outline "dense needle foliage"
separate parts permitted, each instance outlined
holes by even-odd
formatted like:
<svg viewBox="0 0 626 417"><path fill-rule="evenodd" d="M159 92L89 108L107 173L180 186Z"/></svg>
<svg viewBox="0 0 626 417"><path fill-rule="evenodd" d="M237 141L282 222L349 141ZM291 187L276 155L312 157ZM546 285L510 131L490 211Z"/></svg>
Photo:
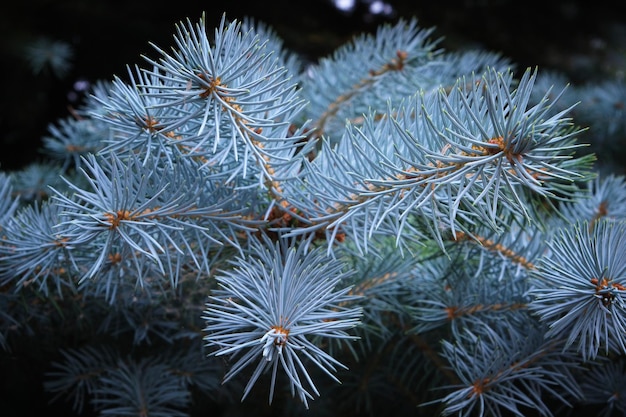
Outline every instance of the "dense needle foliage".
<svg viewBox="0 0 626 417"><path fill-rule="evenodd" d="M76 414L140 416L232 415L379 415L393 405L395 415L528 416L575 415L575 410L624 416L626 335L626 182L622 176L598 168L592 151L625 136L624 115L603 111L626 97L622 88L568 86L562 77L533 68L520 68L500 54L479 50L445 51L415 19L381 27L375 34L363 35L308 67L263 22L229 20L225 15L218 28L207 28L204 17L175 24L173 49L156 46L140 65L128 66L128 73L95 85L86 101L70 116L51 125L43 147L49 160L0 177L0 345L7 354L39 342L50 359L43 385L54 401L68 401Z"/></svg>

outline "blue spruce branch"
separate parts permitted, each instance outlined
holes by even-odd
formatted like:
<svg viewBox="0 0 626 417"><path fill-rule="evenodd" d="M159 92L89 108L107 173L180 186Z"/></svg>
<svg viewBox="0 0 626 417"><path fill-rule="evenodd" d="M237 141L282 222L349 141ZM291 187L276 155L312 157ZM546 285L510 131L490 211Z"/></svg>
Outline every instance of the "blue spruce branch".
<svg viewBox="0 0 626 417"><path fill-rule="evenodd" d="M154 57L143 56L143 65L129 65L126 74L94 85L84 104L50 126L41 150L49 158L11 173L0 173L0 347L14 355L37 348L53 359L44 386L54 400L66 398L76 413L129 416L187 416L205 401L216 410L270 407L273 413L324 412L330 415L378 415L388 412L391 398L399 414L415 413L418 405L435 415L479 416L569 416L567 409L581 406L606 415L624 415L624 358L626 354L624 177L595 163L613 163L600 151L619 147L625 133L620 118L624 95L622 84L572 86L560 73L521 68L501 54L479 50L445 51L415 19L382 26L374 33L357 37L328 57L307 65L264 23L223 19L212 32L203 17L176 24L171 51L152 44Z"/></svg>

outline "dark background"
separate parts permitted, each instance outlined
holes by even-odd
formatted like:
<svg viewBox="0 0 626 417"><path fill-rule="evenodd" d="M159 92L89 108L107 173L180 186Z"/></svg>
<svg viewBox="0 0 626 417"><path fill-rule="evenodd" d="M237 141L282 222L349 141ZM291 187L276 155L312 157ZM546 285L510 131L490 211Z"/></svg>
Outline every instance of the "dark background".
<svg viewBox="0 0 626 417"><path fill-rule="evenodd" d="M140 54L156 56L149 41L167 50L173 45L174 25L189 18L195 24L205 11L208 21L217 25L223 13L230 19L251 17L269 24L284 40L286 45L312 61L328 54L355 34L373 30L381 23L416 17L421 27L436 27L434 38L445 37L441 46L450 51L467 46L477 46L502 53L521 67L553 68L565 72L574 81L580 83L608 76L622 76L625 59L626 17L615 9L614 3L597 1L564 1L522 2L501 0L419 1L385 0L387 12L375 14L368 10L374 0L355 0L355 8L350 12L341 12L331 0L269 1L236 0L223 2L179 0L172 2L121 0L37 0L4 3L0 8L1 104L0 113L0 171L14 170L37 158L42 136L46 135L49 124L69 115L68 108L79 103L80 95L76 95L75 81L83 80L92 83L99 79L110 80L113 75L126 75L125 65L144 64ZM42 37L68 43L74 51L71 71L61 78L50 72L35 74L26 63L24 49L31 42Z"/></svg>

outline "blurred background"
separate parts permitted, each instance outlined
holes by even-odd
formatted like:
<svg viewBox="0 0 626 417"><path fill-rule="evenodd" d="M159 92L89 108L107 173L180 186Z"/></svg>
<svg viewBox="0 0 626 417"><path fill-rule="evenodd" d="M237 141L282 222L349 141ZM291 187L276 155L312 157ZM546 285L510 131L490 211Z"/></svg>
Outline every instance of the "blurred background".
<svg viewBox="0 0 626 417"><path fill-rule="evenodd" d="M209 23L218 24L224 12L229 19L250 17L270 25L289 47L311 62L328 54L356 34L374 31L381 23L416 17L421 27L435 28L434 38L443 37L442 47L450 51L468 47L479 47L506 55L521 68L530 67L548 68L564 72L575 83L610 77L622 78L626 60L626 16L616 10L613 2L591 1L566 1L520 2L505 0L409 1L405 0L350 0L254 1L250 0L206 1L177 0L170 3L140 0L36 0L17 2L9 1L0 6L1 105L0 112L0 171L15 170L38 158L38 149L49 125L69 113L96 80L111 80L114 75L126 76L126 65L144 65L141 55L157 56L149 41L166 50L173 46L174 25L188 18L195 23L205 11Z"/></svg>

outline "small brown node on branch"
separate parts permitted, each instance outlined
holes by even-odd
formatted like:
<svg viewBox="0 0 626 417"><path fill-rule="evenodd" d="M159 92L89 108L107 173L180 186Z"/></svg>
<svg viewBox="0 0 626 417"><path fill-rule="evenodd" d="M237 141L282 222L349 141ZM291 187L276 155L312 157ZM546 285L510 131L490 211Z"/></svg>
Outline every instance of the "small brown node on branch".
<svg viewBox="0 0 626 417"><path fill-rule="evenodd" d="M504 140L502 136L497 136L499 137L495 137L488 140L488 143L493 145L497 145L497 148L491 147L486 147L486 152L491 155L497 154L505 149L505 145Z"/></svg>
<svg viewBox="0 0 626 417"><path fill-rule="evenodd" d="M119 210L114 213L105 213L104 215L108 223L110 223L109 229L113 229L119 227L121 221L128 220L132 220L131 212L128 210Z"/></svg>
<svg viewBox="0 0 626 417"><path fill-rule="evenodd" d="M221 85L221 81L220 77L213 78L207 79L206 75L201 73L196 75L204 81L208 83L208 85L204 87L204 91L198 95L202 98L206 98L214 93L216 88Z"/></svg>
<svg viewBox="0 0 626 417"><path fill-rule="evenodd" d="M117 252L118 253L109 254L108 257L110 263L114 265L118 264L122 261L122 257L121 253Z"/></svg>
<svg viewBox="0 0 626 417"><path fill-rule="evenodd" d="M596 295L600 296L602 304L606 307L612 304L615 298L615 294L611 290L625 291L626 287L622 284L611 282L613 281L605 277L600 280L597 278L593 278L589 281L595 286L595 291Z"/></svg>
<svg viewBox="0 0 626 417"><path fill-rule="evenodd" d="M483 378L485 379L480 379L476 381L472 384L472 391L467 395L470 396L479 396L483 394L488 388L486 385L489 383L490 379L488 378Z"/></svg>
<svg viewBox="0 0 626 417"><path fill-rule="evenodd" d="M275 330L277 334L278 334L282 337L276 337L274 340L274 345L279 346L285 346L287 343L287 341L289 333L289 329L285 329L283 326L277 325L279 326L272 326L271 329Z"/></svg>

